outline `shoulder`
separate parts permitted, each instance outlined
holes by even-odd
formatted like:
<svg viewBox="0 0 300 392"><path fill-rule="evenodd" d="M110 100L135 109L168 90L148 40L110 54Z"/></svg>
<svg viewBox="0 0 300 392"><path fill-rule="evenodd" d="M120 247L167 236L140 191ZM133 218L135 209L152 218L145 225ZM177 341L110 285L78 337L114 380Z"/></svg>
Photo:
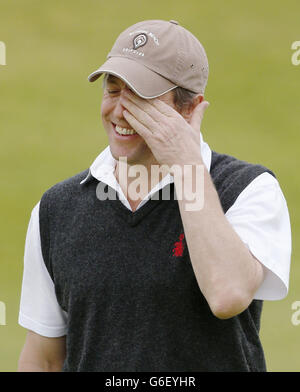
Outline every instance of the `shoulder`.
<svg viewBox="0 0 300 392"><path fill-rule="evenodd" d="M70 177L55 184L45 191L42 196L40 202L40 211L39 215L40 217L40 222L43 216L48 218L48 215L52 215L55 211L57 212L61 211L62 212L69 208L71 202L80 199L83 190L83 186L79 183L87 177L89 170L87 169Z"/></svg>
<svg viewBox="0 0 300 392"><path fill-rule="evenodd" d="M70 191L78 189L80 189L80 182L85 179L89 172L88 168L85 170L80 172L71 177L68 178L57 183L52 186L47 190L45 192L43 196L54 195L56 195L66 191Z"/></svg>
<svg viewBox="0 0 300 392"><path fill-rule="evenodd" d="M225 213L234 203L237 198L244 190L250 184L263 173L268 173L267 178L271 176L275 179L275 174L269 169L263 165L250 163L232 156L218 153L212 150L212 159L210 171L211 176L220 198Z"/></svg>
<svg viewBox="0 0 300 392"><path fill-rule="evenodd" d="M212 151L211 174L218 181L224 180L228 175L232 179L236 177L255 177L260 174L264 172L268 172L275 177L275 174L269 169L263 165L250 163L248 162L226 154L222 154Z"/></svg>
<svg viewBox="0 0 300 392"><path fill-rule="evenodd" d="M87 169L78 173L73 176L63 180L55 184L45 191L41 199L41 203L47 200L58 199L56 198L63 199L79 191L82 187L80 183L88 176L89 170Z"/></svg>

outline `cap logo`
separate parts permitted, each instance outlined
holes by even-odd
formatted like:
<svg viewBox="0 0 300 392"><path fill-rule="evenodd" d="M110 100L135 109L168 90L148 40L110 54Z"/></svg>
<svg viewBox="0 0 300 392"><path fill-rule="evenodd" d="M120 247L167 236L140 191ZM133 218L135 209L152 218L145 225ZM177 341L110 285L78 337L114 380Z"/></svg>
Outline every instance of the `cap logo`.
<svg viewBox="0 0 300 392"><path fill-rule="evenodd" d="M146 34L140 34L136 36L133 40L133 48L136 49L145 45L146 44L148 39Z"/></svg>

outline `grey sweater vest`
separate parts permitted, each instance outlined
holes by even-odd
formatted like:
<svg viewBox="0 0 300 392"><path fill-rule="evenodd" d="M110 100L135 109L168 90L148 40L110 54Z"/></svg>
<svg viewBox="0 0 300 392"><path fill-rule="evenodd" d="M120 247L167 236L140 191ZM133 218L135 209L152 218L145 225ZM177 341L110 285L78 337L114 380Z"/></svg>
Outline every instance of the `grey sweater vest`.
<svg viewBox="0 0 300 392"><path fill-rule="evenodd" d="M174 196L174 184L169 185L172 197L170 201L162 200L162 190L155 200L150 200L137 211L131 212L118 199L101 201L96 196L97 179L92 178L83 185L79 182L87 176L87 170L54 186L45 192L40 202L40 227L42 252L45 264L54 283L58 302L62 309L68 313L67 353L63 371L171 371L266 371L265 359L259 336L262 301L254 299L247 309L237 316L224 320L214 316L199 288L193 270L185 238L177 200ZM229 156L213 152L210 172L225 213L233 204L240 193L258 175L269 170L259 165L253 165Z"/></svg>

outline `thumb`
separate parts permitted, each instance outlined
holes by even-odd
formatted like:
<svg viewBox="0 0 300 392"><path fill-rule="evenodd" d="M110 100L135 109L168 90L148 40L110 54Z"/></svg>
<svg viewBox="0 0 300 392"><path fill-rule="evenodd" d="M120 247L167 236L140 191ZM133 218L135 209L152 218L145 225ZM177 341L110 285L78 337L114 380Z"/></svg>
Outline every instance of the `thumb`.
<svg viewBox="0 0 300 392"><path fill-rule="evenodd" d="M200 131L200 128L202 120L204 116L204 113L208 106L209 106L209 102L207 101L202 101L201 103L196 106L193 112L191 117L190 124L196 131Z"/></svg>

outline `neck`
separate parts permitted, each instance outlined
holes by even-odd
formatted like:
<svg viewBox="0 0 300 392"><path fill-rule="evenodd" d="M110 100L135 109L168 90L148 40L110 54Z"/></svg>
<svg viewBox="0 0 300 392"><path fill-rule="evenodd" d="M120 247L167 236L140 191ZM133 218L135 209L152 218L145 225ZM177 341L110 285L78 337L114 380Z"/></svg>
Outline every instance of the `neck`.
<svg viewBox="0 0 300 392"><path fill-rule="evenodd" d="M116 165L114 174L123 192L130 204L133 210L134 211L138 205L155 186L170 172L162 165L160 165L155 159L150 162L146 162L143 164L130 164L124 161L118 160Z"/></svg>

